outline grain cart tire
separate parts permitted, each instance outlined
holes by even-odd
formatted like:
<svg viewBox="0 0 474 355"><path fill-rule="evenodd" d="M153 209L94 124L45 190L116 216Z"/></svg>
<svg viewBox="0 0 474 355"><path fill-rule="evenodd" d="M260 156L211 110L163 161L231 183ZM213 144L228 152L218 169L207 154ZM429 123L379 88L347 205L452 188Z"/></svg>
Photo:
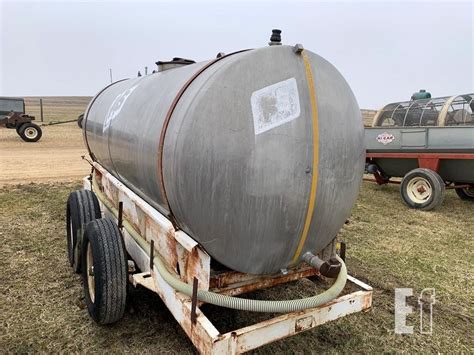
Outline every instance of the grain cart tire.
<svg viewBox="0 0 474 355"><path fill-rule="evenodd" d="M471 187L460 188L456 188L455 190L458 196L463 200L471 201L474 202L474 186L469 186Z"/></svg>
<svg viewBox="0 0 474 355"><path fill-rule="evenodd" d="M400 188L401 195L404 201L409 207L426 211L431 210L439 206L444 201L445 188L445 184L441 177L435 172L429 169L423 168L417 168L407 173L404 177L401 183Z"/></svg>
<svg viewBox="0 0 474 355"><path fill-rule="evenodd" d="M40 127L37 125L31 122L27 122L27 123L22 124L19 130L18 129L18 133L22 139L26 142L36 142L40 139L42 135L42 131Z"/></svg>
<svg viewBox="0 0 474 355"><path fill-rule="evenodd" d="M115 222L108 218L102 218L88 223L84 232L82 248L82 263L83 267L82 272L85 297L85 301L89 312L94 321L101 325L113 323L121 319L124 313L127 299L127 283L128 271L126 255L124 243L120 232Z"/></svg>
<svg viewBox="0 0 474 355"><path fill-rule="evenodd" d="M66 221L66 231L67 241L68 259L70 264L73 268L74 272L81 273L81 260L80 249L82 242L82 238L85 227L90 221L101 218L101 212L98 199L92 191L82 189L74 191L70 194L67 202Z"/></svg>

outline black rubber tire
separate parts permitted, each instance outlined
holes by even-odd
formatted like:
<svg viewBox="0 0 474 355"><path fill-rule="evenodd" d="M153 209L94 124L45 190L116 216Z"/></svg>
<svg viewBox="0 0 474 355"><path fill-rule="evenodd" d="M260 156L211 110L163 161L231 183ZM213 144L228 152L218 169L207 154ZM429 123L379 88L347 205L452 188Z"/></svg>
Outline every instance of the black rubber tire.
<svg viewBox="0 0 474 355"><path fill-rule="evenodd" d="M82 125L84 117L84 113L82 114L80 114L77 119L77 123L79 127L80 128L82 129L83 128Z"/></svg>
<svg viewBox="0 0 474 355"><path fill-rule="evenodd" d="M115 222L108 218L104 218L95 220L87 224L84 234L82 249L82 264L84 265L82 273L84 286L85 300L89 313L96 323L103 325L116 322L122 318L125 310L127 299L127 287L128 269L124 242L120 232ZM91 291L89 286L90 266L87 259L88 249L90 244L92 257L93 275L91 282L94 286L93 294L91 299Z"/></svg>
<svg viewBox="0 0 474 355"><path fill-rule="evenodd" d="M456 188L455 190L458 196L463 200L474 202L474 185L468 188ZM463 184L454 184L457 185L465 185Z"/></svg>
<svg viewBox="0 0 474 355"><path fill-rule="evenodd" d="M18 129L18 133L22 139L26 142L37 142L42 136L42 132L41 128L37 125L31 122L28 122L21 125L19 131ZM35 131L36 131L36 135L33 136L29 135L30 130Z"/></svg>
<svg viewBox="0 0 474 355"><path fill-rule="evenodd" d="M23 125L23 123L15 127L17 134L20 135L20 130Z"/></svg>
<svg viewBox="0 0 474 355"><path fill-rule="evenodd" d="M67 203L66 214L66 232L68 256L69 262L75 273L81 273L81 257L80 253L81 249L83 232L86 226L89 222L99 218L101 218L100 204L95 194L89 190L81 189L70 193Z"/></svg>
<svg viewBox="0 0 474 355"><path fill-rule="evenodd" d="M400 191L402 198L407 205L412 208L426 211L431 210L441 205L444 199L445 191L445 184L441 177L434 171L424 168L417 168L407 173L402 180L400 187ZM415 201L410 195L409 190L410 186L409 185L412 180L421 178L428 182L431 188L431 192L423 202Z"/></svg>

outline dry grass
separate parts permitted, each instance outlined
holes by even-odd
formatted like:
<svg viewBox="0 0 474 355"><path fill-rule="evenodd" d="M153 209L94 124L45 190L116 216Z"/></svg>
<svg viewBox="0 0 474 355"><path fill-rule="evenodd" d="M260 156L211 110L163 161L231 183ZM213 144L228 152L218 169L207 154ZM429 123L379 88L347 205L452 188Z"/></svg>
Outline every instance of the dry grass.
<svg viewBox="0 0 474 355"><path fill-rule="evenodd" d="M419 352L473 352L473 278L471 267L474 231L473 205L458 199L452 191L448 193L444 205L436 212L419 212L408 209L401 203L396 186L380 187L365 183L349 224L344 227L341 236L348 244L348 267L351 273L374 286L374 308L369 313L352 315L297 336L260 348L257 353L294 352L340 352L344 353L394 351ZM80 277L72 273L66 262L64 207L68 193L78 187L73 184L56 183L13 186L0 189L0 252L0 315L2 326L0 345L3 352L51 351L110 352L194 352L192 345L158 297L143 289L134 290L125 318L117 324L101 328L92 322L84 308ZM434 307L434 335L394 335L394 287L413 287L416 293L426 287L436 287L437 301ZM203 310L223 329L233 329L261 318L259 314L230 311L208 306ZM302 281L270 291L258 292L256 296L264 298L278 298L297 297L315 289L313 283ZM408 317L408 324L417 325L417 314ZM416 307L416 297L410 303Z"/></svg>
<svg viewBox="0 0 474 355"><path fill-rule="evenodd" d="M63 97L65 96L57 97L50 96L43 98L43 112L44 122L59 121L63 121L77 119L78 115L84 112L92 97L73 96L69 97ZM40 97L25 97L25 109L26 113L35 117L36 121L40 121Z"/></svg>

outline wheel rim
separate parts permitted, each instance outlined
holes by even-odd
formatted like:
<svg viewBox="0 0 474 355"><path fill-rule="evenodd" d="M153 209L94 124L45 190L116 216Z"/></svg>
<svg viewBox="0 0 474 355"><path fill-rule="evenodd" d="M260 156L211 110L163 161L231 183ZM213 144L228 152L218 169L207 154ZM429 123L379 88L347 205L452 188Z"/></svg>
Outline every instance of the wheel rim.
<svg viewBox="0 0 474 355"><path fill-rule="evenodd" d="M95 300L95 278L94 273L93 258L91 245L92 244L88 243L87 252L87 270L87 281L88 285L89 295L90 299L93 304Z"/></svg>
<svg viewBox="0 0 474 355"><path fill-rule="evenodd" d="M408 182L407 187L407 195L413 202L421 204L429 200L432 195L433 191L432 187L428 180L422 177L415 177Z"/></svg>
<svg viewBox="0 0 474 355"><path fill-rule="evenodd" d="M31 139L35 139L38 135L38 130L33 127L29 127L25 129L24 133L27 138Z"/></svg>

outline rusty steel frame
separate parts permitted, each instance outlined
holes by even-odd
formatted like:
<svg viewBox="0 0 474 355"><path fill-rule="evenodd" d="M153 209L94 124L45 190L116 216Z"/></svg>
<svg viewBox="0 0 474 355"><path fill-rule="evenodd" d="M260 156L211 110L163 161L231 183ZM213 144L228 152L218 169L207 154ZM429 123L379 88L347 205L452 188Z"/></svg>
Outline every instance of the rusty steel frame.
<svg viewBox="0 0 474 355"><path fill-rule="evenodd" d="M131 282L135 286L140 285L158 294L200 353L230 354L245 352L280 339L291 336L352 313L369 310L372 304L372 287L348 275L348 281L359 290L339 297L331 302L319 307L297 312L288 313L233 331L221 334L199 307L201 303L193 304L192 299L175 290L164 280L150 261L150 256L125 229L121 229L127 251L141 272L130 275ZM169 270L186 283L197 285L198 288L228 295L237 295L251 291L261 289L311 276L318 276L317 272L306 264L282 274L267 276L260 276L245 274L234 271L215 271L211 269L211 257L190 237L182 231L176 230L170 220L166 218L104 169L99 163L93 163L96 180L102 192L110 203L116 208L121 204L121 214L153 248L153 252L159 255ZM117 220L101 201L103 214ZM90 177L83 179L84 188L92 189Z"/></svg>
<svg viewBox="0 0 474 355"><path fill-rule="evenodd" d="M3 127L12 129L17 127L24 123L29 123L36 119L35 118L34 116L30 116L26 114L16 113L17 112L12 112L7 115L0 117L0 127Z"/></svg>

